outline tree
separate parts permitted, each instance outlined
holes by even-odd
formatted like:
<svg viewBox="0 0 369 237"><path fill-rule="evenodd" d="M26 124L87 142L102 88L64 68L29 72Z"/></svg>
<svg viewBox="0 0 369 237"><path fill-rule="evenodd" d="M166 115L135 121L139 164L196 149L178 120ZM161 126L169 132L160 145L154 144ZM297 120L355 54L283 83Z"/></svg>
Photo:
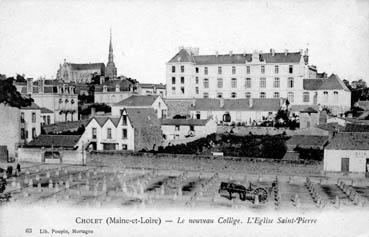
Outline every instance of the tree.
<svg viewBox="0 0 369 237"><path fill-rule="evenodd" d="M367 88L367 84L366 81L362 80L364 79L360 79L356 81L352 81L351 86L354 89L363 89Z"/></svg>
<svg viewBox="0 0 369 237"><path fill-rule="evenodd" d="M22 75L17 74L16 79L15 81L18 82L26 82L26 79L24 78L24 74Z"/></svg>
<svg viewBox="0 0 369 237"><path fill-rule="evenodd" d="M5 80L0 80L0 103L3 103L11 106L20 108L21 107L25 107L30 106L34 99L30 98L25 98L18 92L16 88L13 84L13 79L9 78Z"/></svg>

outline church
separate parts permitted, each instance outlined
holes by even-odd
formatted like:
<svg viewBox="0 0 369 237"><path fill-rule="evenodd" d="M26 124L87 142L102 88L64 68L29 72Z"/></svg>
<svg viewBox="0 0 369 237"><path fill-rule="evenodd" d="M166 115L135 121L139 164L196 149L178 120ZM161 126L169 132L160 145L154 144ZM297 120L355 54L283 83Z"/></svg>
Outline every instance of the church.
<svg viewBox="0 0 369 237"><path fill-rule="evenodd" d="M63 64L60 64L58 69L56 78L65 82L86 83L90 83L92 78L95 76L103 76L107 77L111 79L116 78L117 74L117 69L114 63L113 58L112 34L110 30L110 38L109 49L108 62L106 67L104 63L86 63L80 64L67 62L65 58Z"/></svg>

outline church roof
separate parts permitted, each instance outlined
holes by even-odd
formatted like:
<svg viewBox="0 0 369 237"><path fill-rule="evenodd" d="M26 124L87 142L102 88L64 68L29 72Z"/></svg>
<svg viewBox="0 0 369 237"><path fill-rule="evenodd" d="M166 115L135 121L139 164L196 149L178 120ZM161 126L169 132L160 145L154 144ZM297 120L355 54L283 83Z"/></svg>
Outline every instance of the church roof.
<svg viewBox="0 0 369 237"><path fill-rule="evenodd" d="M99 70L103 72L104 72L105 68L105 64L103 63L93 63L81 64L71 63L67 63L71 68L73 70Z"/></svg>
<svg viewBox="0 0 369 237"><path fill-rule="evenodd" d="M325 79L304 79L303 82L303 89L306 90L341 90L350 91L343 82L336 74L332 74L332 75Z"/></svg>

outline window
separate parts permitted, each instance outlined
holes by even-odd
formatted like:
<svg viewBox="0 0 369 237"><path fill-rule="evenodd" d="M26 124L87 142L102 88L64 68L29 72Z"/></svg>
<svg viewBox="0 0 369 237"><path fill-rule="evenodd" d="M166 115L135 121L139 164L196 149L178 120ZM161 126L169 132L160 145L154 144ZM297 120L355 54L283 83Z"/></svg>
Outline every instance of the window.
<svg viewBox="0 0 369 237"><path fill-rule="evenodd" d="M223 98L223 94L220 92L218 93L217 94L217 98Z"/></svg>
<svg viewBox="0 0 369 237"><path fill-rule="evenodd" d="M122 150L127 150L128 148L127 144L122 144Z"/></svg>
<svg viewBox="0 0 369 237"><path fill-rule="evenodd" d="M218 78L217 80L217 84L218 88L223 88L223 79L222 78Z"/></svg>
<svg viewBox="0 0 369 237"><path fill-rule="evenodd" d="M234 92L231 93L231 98L236 98L237 96L238 95Z"/></svg>
<svg viewBox="0 0 369 237"><path fill-rule="evenodd" d="M112 129L111 128L107 128L107 139L112 139Z"/></svg>
<svg viewBox="0 0 369 237"><path fill-rule="evenodd" d="M173 87L172 88L172 94L175 94L175 89L177 88Z"/></svg>
<svg viewBox="0 0 369 237"><path fill-rule="evenodd" d="M203 92L203 98L209 98L209 94L205 92L204 94Z"/></svg>
<svg viewBox="0 0 369 237"><path fill-rule="evenodd" d="M172 66L172 73L175 73L176 69L175 66Z"/></svg>
<svg viewBox="0 0 369 237"><path fill-rule="evenodd" d="M47 124L50 124L50 116L47 116Z"/></svg>
<svg viewBox="0 0 369 237"><path fill-rule="evenodd" d="M324 91L323 94L323 102L326 102L324 103L328 102L328 91Z"/></svg>
<svg viewBox="0 0 369 237"><path fill-rule="evenodd" d="M205 78L203 82L204 89L205 88L209 88L209 80Z"/></svg>
<svg viewBox="0 0 369 237"><path fill-rule="evenodd" d="M262 65L261 68L261 73L264 74L265 72L265 66Z"/></svg>
<svg viewBox="0 0 369 237"><path fill-rule="evenodd" d="M196 94L199 94L199 87L196 87L195 90Z"/></svg>
<svg viewBox="0 0 369 237"><path fill-rule="evenodd" d="M276 77L274 79L274 85L273 83L274 87L275 88L279 88L280 86L280 78Z"/></svg>
<svg viewBox="0 0 369 237"><path fill-rule="evenodd" d="M292 74L293 72L293 65L289 65L289 73Z"/></svg>
<svg viewBox="0 0 369 237"><path fill-rule="evenodd" d="M250 92L246 92L245 94L245 98L250 99L251 97L251 93Z"/></svg>
<svg viewBox="0 0 369 237"><path fill-rule="evenodd" d="M181 77L181 84L184 84L185 78L183 77Z"/></svg>
<svg viewBox="0 0 369 237"><path fill-rule="evenodd" d="M96 139L97 137L97 128L93 127L92 130L92 139Z"/></svg>
<svg viewBox="0 0 369 237"><path fill-rule="evenodd" d="M260 78L260 88L266 88L266 78Z"/></svg>
<svg viewBox="0 0 369 237"><path fill-rule="evenodd" d="M287 84L288 88L293 88L294 86L294 78L290 77L288 79L288 86Z"/></svg>
<svg viewBox="0 0 369 237"><path fill-rule="evenodd" d="M334 102L338 102L338 91L334 91L333 94L333 100Z"/></svg>
<svg viewBox="0 0 369 237"><path fill-rule="evenodd" d="M237 88L237 79L236 78L232 78L231 81L231 87L233 88Z"/></svg>
<svg viewBox="0 0 369 237"><path fill-rule="evenodd" d="M197 76L195 79L195 83L198 84L199 84L199 78Z"/></svg>
<svg viewBox="0 0 369 237"><path fill-rule="evenodd" d="M184 73L185 68L184 67L182 64L181 69L181 73Z"/></svg>
<svg viewBox="0 0 369 237"><path fill-rule="evenodd" d="M245 81L245 88L251 88L251 78L246 78Z"/></svg>
<svg viewBox="0 0 369 237"><path fill-rule="evenodd" d="M174 77L172 77L172 83L173 85L176 84L176 78Z"/></svg>
<svg viewBox="0 0 369 237"><path fill-rule="evenodd" d="M36 138L36 128L32 128L32 139Z"/></svg>
<svg viewBox="0 0 369 237"><path fill-rule="evenodd" d="M122 139L127 139L127 129L122 129Z"/></svg>
<svg viewBox="0 0 369 237"><path fill-rule="evenodd" d="M246 66L246 73L249 74L250 74L250 66Z"/></svg>
<svg viewBox="0 0 369 237"><path fill-rule="evenodd" d="M266 98L266 93L264 92L260 92L260 98Z"/></svg>
<svg viewBox="0 0 369 237"><path fill-rule="evenodd" d="M274 92L274 98L280 98L280 93L278 92Z"/></svg>
<svg viewBox="0 0 369 237"><path fill-rule="evenodd" d="M186 93L185 92L185 88L183 87L180 88L182 94Z"/></svg>
<svg viewBox="0 0 369 237"><path fill-rule="evenodd" d="M278 74L279 72L279 66L277 65L275 65L275 74Z"/></svg>
<svg viewBox="0 0 369 237"><path fill-rule="evenodd" d="M222 74L222 67L218 67L218 74Z"/></svg>
<svg viewBox="0 0 369 237"><path fill-rule="evenodd" d="M294 93L292 92L288 92L287 94L287 98L290 103L293 103L294 101Z"/></svg>
<svg viewBox="0 0 369 237"><path fill-rule="evenodd" d="M236 67L234 66L232 66L232 73L233 75L236 74Z"/></svg>
<svg viewBox="0 0 369 237"><path fill-rule="evenodd" d="M195 69L196 74L197 73L199 73L199 68L197 66Z"/></svg>
<svg viewBox="0 0 369 237"><path fill-rule="evenodd" d="M21 128L21 139L25 139L25 129L23 128Z"/></svg>
<svg viewBox="0 0 369 237"><path fill-rule="evenodd" d="M180 129L180 125L175 125L175 131L179 131Z"/></svg>
<svg viewBox="0 0 369 237"><path fill-rule="evenodd" d="M204 74L207 75L208 75L208 67L204 67Z"/></svg>
<svg viewBox="0 0 369 237"><path fill-rule="evenodd" d="M122 118L122 125L125 126L127 125L127 115L123 115Z"/></svg>
<svg viewBox="0 0 369 237"><path fill-rule="evenodd" d="M36 123L36 113L34 112L32 112L32 123Z"/></svg>
<svg viewBox="0 0 369 237"><path fill-rule="evenodd" d="M190 125L189 129L191 130L189 131L195 131L194 125Z"/></svg>
<svg viewBox="0 0 369 237"><path fill-rule="evenodd" d="M307 102L305 103L309 102L309 97L310 99L309 92L303 92L303 102Z"/></svg>
<svg viewBox="0 0 369 237"><path fill-rule="evenodd" d="M24 112L21 112L21 123L24 123L25 122L24 117Z"/></svg>

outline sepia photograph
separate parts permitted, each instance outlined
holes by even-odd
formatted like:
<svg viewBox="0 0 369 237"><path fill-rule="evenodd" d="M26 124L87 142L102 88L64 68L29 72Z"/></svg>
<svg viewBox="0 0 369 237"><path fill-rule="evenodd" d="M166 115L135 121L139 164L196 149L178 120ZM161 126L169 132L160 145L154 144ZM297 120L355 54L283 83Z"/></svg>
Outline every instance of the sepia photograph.
<svg viewBox="0 0 369 237"><path fill-rule="evenodd" d="M0 237L39 236L261 236L340 236L369 237L369 1L365 0L153 0L0 0Z"/></svg>

